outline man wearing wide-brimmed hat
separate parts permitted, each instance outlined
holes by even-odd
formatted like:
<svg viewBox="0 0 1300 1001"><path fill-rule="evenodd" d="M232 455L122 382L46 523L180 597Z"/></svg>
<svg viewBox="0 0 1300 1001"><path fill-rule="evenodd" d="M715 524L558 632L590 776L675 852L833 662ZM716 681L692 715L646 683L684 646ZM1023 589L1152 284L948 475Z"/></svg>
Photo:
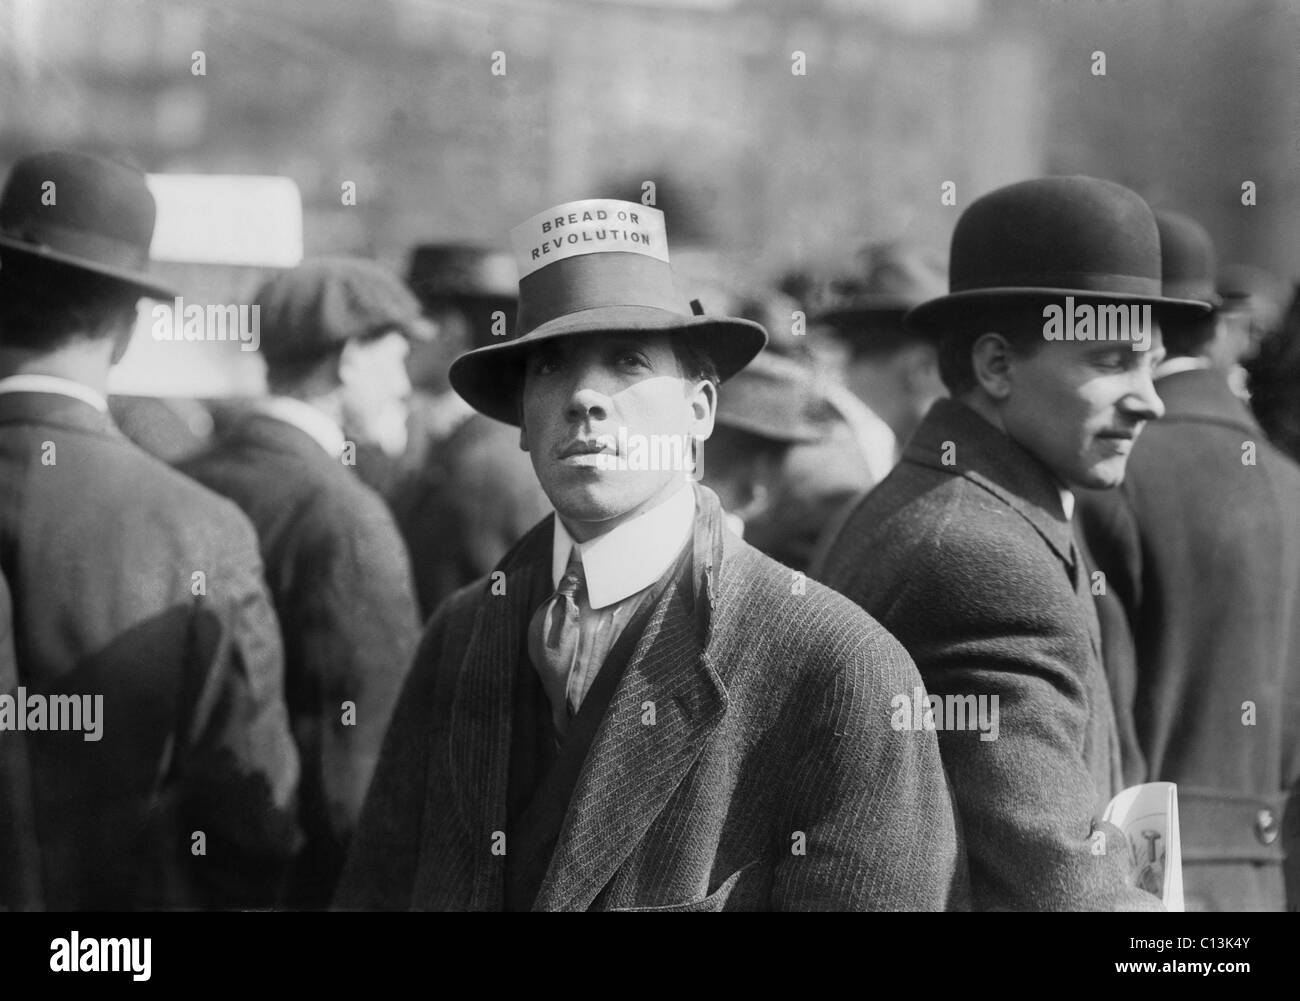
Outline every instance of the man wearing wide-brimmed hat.
<svg viewBox="0 0 1300 1001"><path fill-rule="evenodd" d="M140 297L173 299L146 271L156 208L141 171L109 160L67 152L26 156L14 166L0 195L0 565L14 595L18 676L29 701L55 692L103 702L102 732L0 732L0 740L25 737L30 754L43 905L60 910L266 905L298 838L292 810L299 768L284 708L282 651L251 525L235 506L146 455L123 437L109 418L105 393L109 369L127 350ZM0 866L19 864L7 851Z"/></svg>
<svg viewBox="0 0 1300 1001"><path fill-rule="evenodd" d="M1165 292L1213 305L1215 311L1187 319L1167 318L1162 327L1168 358L1155 372L1155 387L1166 408L1165 416L1135 443L1121 489L1080 495L1080 524L1112 590L1122 601L1136 641L1136 668L1114 688L1130 690L1137 739L1145 761L1143 780L1178 783L1185 899L1190 910L1285 910L1287 878L1293 895L1300 889L1300 846L1294 843L1295 818L1285 821L1288 797L1300 784L1300 539L1300 467L1272 445L1229 384L1228 373L1212 361L1236 335L1221 313L1212 240L1200 223L1180 213L1159 212L1157 218L1161 239Z"/></svg>
<svg viewBox="0 0 1300 1001"><path fill-rule="evenodd" d="M613 199L563 204L524 223L512 234L522 274L516 337L461 356L451 370L452 385L480 412L515 425L555 511L528 533L491 574L447 599L430 622L391 727L338 897L343 907L501 910L861 908L943 908L963 901L965 873L934 735L890 729L891 698L921 688L913 665L894 639L852 604L772 561L726 530L716 495L689 480L694 442L712 431L719 388L763 348L765 331L752 321L689 313L673 289L661 212Z"/></svg>
<svg viewBox="0 0 1300 1001"><path fill-rule="evenodd" d="M933 402L947 394L939 377L936 349L933 339L904 325L903 318L909 309L944 292L943 267L920 248L892 242L867 245L859 253L860 271L843 277L834 287L839 298L814 317L814 322L828 327L840 352L844 383L890 427L900 448L905 444Z"/></svg>
<svg viewBox="0 0 1300 1001"><path fill-rule="evenodd" d="M208 449L178 465L186 473L235 502L250 516L256 531L286 650L285 688L290 720L303 764L299 817L306 841L290 879L285 903L303 909L328 906L395 701L419 636L419 621L405 548L384 501L349 469L353 446L343 429L374 443L404 435L407 335L420 321L419 304L398 278L373 261L349 257L318 257L267 281L256 294L270 395L255 402L248 415Z"/></svg>
<svg viewBox="0 0 1300 1001"><path fill-rule="evenodd" d="M822 577L880 619L907 646L932 692L946 696L998 698L1002 725L996 741L961 725L940 730L940 742L968 838L974 906L988 909L1114 909L1160 904L1126 882L1129 851L1119 830L1096 820L1121 782L1121 764L1087 567L1073 538L1073 487L1113 487L1121 481L1130 449L1144 425L1164 412L1150 374L1162 354L1157 315L1204 311L1204 305L1163 295L1159 235L1152 212L1140 196L1114 183L1083 177L1057 177L1010 184L971 203L958 221L950 250L950 293L913 308L907 321L937 335L941 374L954 399L937 401L908 444L901 463L849 518L829 556Z"/></svg>

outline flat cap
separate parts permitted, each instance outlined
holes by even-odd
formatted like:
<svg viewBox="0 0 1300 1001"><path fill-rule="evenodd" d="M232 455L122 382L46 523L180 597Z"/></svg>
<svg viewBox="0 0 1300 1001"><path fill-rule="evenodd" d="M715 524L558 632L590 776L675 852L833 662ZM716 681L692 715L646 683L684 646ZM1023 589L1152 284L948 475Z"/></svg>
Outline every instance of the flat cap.
<svg viewBox="0 0 1300 1001"><path fill-rule="evenodd" d="M363 337L394 328L409 337L421 333L421 309L418 300L397 277L373 261L348 257L321 257L307 260L294 269L270 279L259 290L255 298L262 334L262 352L268 361L307 360L353 338Z"/></svg>

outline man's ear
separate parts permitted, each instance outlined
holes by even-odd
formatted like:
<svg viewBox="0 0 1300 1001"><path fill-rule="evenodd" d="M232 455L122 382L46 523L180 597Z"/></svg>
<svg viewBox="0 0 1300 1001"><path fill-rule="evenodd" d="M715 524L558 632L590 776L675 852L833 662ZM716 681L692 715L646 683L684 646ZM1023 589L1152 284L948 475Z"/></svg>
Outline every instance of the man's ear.
<svg viewBox="0 0 1300 1001"><path fill-rule="evenodd" d="M971 362L976 384L992 399L999 402L1005 400L1011 391L1010 364L1011 349L1007 340L1001 333L987 332L979 336L971 347Z"/></svg>
<svg viewBox="0 0 1300 1001"><path fill-rule="evenodd" d="M690 388L687 401L691 411L692 434L700 439L706 439L713 434L718 402L718 387L710 380L699 380Z"/></svg>
<svg viewBox="0 0 1300 1001"><path fill-rule="evenodd" d="M120 313L114 315L107 323L111 330L112 346L110 357L110 365L117 365L124 356L129 346L136 326L138 305L138 300L129 307L124 307Z"/></svg>

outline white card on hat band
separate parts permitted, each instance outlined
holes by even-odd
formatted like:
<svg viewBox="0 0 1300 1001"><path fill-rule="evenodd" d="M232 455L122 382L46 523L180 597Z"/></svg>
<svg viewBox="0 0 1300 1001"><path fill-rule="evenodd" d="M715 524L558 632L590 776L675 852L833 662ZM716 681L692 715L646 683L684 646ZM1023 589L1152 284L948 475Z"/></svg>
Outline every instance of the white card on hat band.
<svg viewBox="0 0 1300 1001"><path fill-rule="evenodd" d="M536 215L510 231L521 279L556 261L591 253L626 252L641 254L668 264L666 228L662 211L654 207L614 199L588 199L561 204Z"/></svg>

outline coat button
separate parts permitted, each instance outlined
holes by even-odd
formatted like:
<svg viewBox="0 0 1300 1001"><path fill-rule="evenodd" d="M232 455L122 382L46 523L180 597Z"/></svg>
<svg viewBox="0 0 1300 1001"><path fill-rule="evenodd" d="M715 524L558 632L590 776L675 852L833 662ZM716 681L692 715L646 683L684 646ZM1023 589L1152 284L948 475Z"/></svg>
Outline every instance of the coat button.
<svg viewBox="0 0 1300 1001"><path fill-rule="evenodd" d="M1257 814L1255 822L1255 833L1260 842L1267 845L1276 841L1279 833L1277 819L1273 811L1269 809L1262 809Z"/></svg>

